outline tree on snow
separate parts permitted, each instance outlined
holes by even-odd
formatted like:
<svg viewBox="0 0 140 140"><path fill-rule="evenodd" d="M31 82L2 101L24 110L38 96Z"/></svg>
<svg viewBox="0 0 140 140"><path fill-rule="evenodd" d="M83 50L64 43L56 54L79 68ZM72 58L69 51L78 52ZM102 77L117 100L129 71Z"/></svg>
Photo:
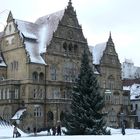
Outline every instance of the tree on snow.
<svg viewBox="0 0 140 140"><path fill-rule="evenodd" d="M102 96L100 94L100 89L98 84L96 75L94 73L93 69L90 65L88 56L86 52L87 51L84 51L81 62L80 74L79 75L76 83L73 88L72 95L71 111L65 114L64 125L66 127L67 131L63 132L67 135L105 135L110 134L110 132L106 130L104 118L105 114L104 114L101 112L104 106L104 100Z"/></svg>

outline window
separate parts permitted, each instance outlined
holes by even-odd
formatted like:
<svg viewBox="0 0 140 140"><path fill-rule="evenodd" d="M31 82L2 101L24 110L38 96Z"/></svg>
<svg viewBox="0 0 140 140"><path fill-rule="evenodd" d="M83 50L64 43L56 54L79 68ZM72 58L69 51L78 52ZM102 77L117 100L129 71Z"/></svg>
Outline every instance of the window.
<svg viewBox="0 0 140 140"><path fill-rule="evenodd" d="M42 115L42 111L40 106L35 106L34 111L34 116L37 117L41 117Z"/></svg>
<svg viewBox="0 0 140 140"><path fill-rule="evenodd" d="M114 104L120 104L120 100L119 95L114 95Z"/></svg>
<svg viewBox="0 0 140 140"><path fill-rule="evenodd" d="M56 87L53 87L52 90L52 94L54 99L56 99L60 98L60 88Z"/></svg>
<svg viewBox="0 0 140 140"><path fill-rule="evenodd" d="M11 62L11 71L16 70L18 70L18 61L15 61Z"/></svg>
<svg viewBox="0 0 140 140"><path fill-rule="evenodd" d="M75 43L74 48L74 53L77 54L78 54L78 47Z"/></svg>
<svg viewBox="0 0 140 140"><path fill-rule="evenodd" d="M48 111L47 116L47 121L53 121L54 117L53 113L50 111Z"/></svg>
<svg viewBox="0 0 140 140"><path fill-rule="evenodd" d="M33 81L38 81L38 73L37 72L33 72L32 77Z"/></svg>
<svg viewBox="0 0 140 140"><path fill-rule="evenodd" d="M69 45L69 54L73 53L72 52L72 48L73 50L72 46L73 47L71 43Z"/></svg>
<svg viewBox="0 0 140 140"><path fill-rule="evenodd" d="M64 81L67 81L74 82L78 75L78 69L75 63L69 62L68 62L64 64L63 69L63 77Z"/></svg>
<svg viewBox="0 0 140 140"><path fill-rule="evenodd" d="M15 89L15 99L18 99L19 97L19 90L17 89Z"/></svg>
<svg viewBox="0 0 140 140"><path fill-rule="evenodd" d="M115 80L111 74L108 78L108 88L111 90L115 88Z"/></svg>
<svg viewBox="0 0 140 140"><path fill-rule="evenodd" d="M3 99L6 99L6 91L7 90L3 89Z"/></svg>
<svg viewBox="0 0 140 140"><path fill-rule="evenodd" d="M50 69L51 71L51 80L56 80L56 66L54 65L52 65Z"/></svg>
<svg viewBox="0 0 140 140"><path fill-rule="evenodd" d="M37 96L37 89L34 89L33 92L33 96L36 100Z"/></svg>
<svg viewBox="0 0 140 140"><path fill-rule="evenodd" d="M124 105L128 105L129 103L129 97L125 95L123 95L123 103Z"/></svg>
<svg viewBox="0 0 140 140"><path fill-rule="evenodd" d="M39 80L42 81L44 80L44 75L45 74L41 73L39 75Z"/></svg>
<svg viewBox="0 0 140 140"><path fill-rule="evenodd" d="M67 45L66 41L63 45L64 52L66 53L67 51Z"/></svg>

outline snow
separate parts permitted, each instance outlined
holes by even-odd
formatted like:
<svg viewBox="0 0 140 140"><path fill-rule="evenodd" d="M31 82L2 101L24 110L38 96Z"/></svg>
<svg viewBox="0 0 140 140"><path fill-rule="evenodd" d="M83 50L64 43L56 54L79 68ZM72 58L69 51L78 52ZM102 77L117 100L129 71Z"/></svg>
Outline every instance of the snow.
<svg viewBox="0 0 140 140"><path fill-rule="evenodd" d="M139 99L136 97L140 96L140 84L135 84L135 83L131 86L123 86L123 90L127 90L130 91L130 100L134 100L137 99L135 100Z"/></svg>
<svg viewBox="0 0 140 140"><path fill-rule="evenodd" d="M64 10L62 10L57 12L56 12L46 16L41 17L38 19L37 20L35 23L38 24L39 28L40 27L39 35L39 39L40 45L39 44L40 52L41 53L46 51L46 46L49 45L51 40L53 36L53 34L56 30L58 26L59 22L62 18L64 14Z"/></svg>
<svg viewBox="0 0 140 140"><path fill-rule="evenodd" d="M15 20L16 25L17 23L17 27L20 32L20 33L24 35L24 37L33 39L37 39L36 33L37 29L37 25L33 23L29 22L16 19Z"/></svg>
<svg viewBox="0 0 140 140"><path fill-rule="evenodd" d="M97 139L100 140L119 140L117 139L122 140L139 140L140 136L140 130L136 129L126 129L126 135L122 135L121 133L121 129L113 129L109 128L111 131L112 135L90 135L92 136L88 135L71 136L63 136L65 135L59 136L47 136L47 132L46 131L38 133L37 132L37 136L34 136L33 133L29 134L27 134L18 129L18 130L21 134L21 137L19 138L15 138L18 140L18 139L21 140L39 140L37 139L42 140L80 140L78 139L82 140L86 140L84 139L91 140ZM3 140L7 140L16 139L12 137L13 135L13 126L3 125L0 123L0 139Z"/></svg>
<svg viewBox="0 0 140 140"><path fill-rule="evenodd" d="M106 47L106 41L105 43L101 43L96 45L97 46L92 47L93 60L93 64L98 65L100 64L100 61L103 55L103 53ZM90 46L90 48L91 48L91 47Z"/></svg>
<svg viewBox="0 0 140 140"><path fill-rule="evenodd" d="M31 62L35 63L46 64L42 57L40 56L39 49L36 43L35 43L28 41L25 40L25 48L28 54L29 54L30 60Z"/></svg>
<svg viewBox="0 0 140 140"><path fill-rule="evenodd" d="M20 119L20 118L24 111L25 113L26 109L20 109L20 111L19 109L11 119L14 119L12 120L16 119L15 120Z"/></svg>

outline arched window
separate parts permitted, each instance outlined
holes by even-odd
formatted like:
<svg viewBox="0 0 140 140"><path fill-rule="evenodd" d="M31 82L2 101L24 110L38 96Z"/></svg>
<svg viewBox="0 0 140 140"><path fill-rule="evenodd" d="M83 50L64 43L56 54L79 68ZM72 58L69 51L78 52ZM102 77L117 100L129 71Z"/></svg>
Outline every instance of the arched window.
<svg viewBox="0 0 140 140"><path fill-rule="evenodd" d="M78 54L78 45L75 44L74 47L74 53Z"/></svg>
<svg viewBox="0 0 140 140"><path fill-rule="evenodd" d="M66 41L63 45L64 52L66 53L67 51L67 45Z"/></svg>
<svg viewBox="0 0 140 140"><path fill-rule="evenodd" d="M108 88L111 90L115 88L115 80L113 76L111 74L108 78Z"/></svg>
<svg viewBox="0 0 140 140"><path fill-rule="evenodd" d="M44 80L44 74L41 72L39 75L39 80L42 81Z"/></svg>
<svg viewBox="0 0 140 140"><path fill-rule="evenodd" d="M53 113L50 111L47 113L47 121L53 121L54 117Z"/></svg>
<svg viewBox="0 0 140 140"><path fill-rule="evenodd" d="M33 72L32 77L33 81L38 81L38 73L37 72Z"/></svg>
<svg viewBox="0 0 140 140"><path fill-rule="evenodd" d="M56 80L57 76L56 78L56 66L55 65L51 65L50 71L51 73L51 80Z"/></svg>
<svg viewBox="0 0 140 140"><path fill-rule="evenodd" d="M72 43L70 43L69 46L69 54L71 54L73 49L72 46L73 48Z"/></svg>

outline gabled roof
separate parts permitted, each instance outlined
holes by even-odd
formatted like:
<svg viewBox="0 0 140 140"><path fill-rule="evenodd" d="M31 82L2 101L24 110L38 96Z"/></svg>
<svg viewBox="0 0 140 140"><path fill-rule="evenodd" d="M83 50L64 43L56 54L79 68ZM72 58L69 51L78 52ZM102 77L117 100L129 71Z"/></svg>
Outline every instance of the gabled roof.
<svg viewBox="0 0 140 140"><path fill-rule="evenodd" d="M58 26L59 22L62 18L64 14L64 10L62 10L57 12L56 12L42 17L38 19L37 20L35 23L38 24L39 28L39 32L38 33L40 46L39 46L40 48L40 52L45 52L46 50L46 46L49 45L51 40L53 36L53 34L56 30Z"/></svg>
<svg viewBox="0 0 140 140"><path fill-rule="evenodd" d="M91 49L93 56L93 64L98 65L100 64L100 61L103 55L103 53L106 48L106 41L105 43L101 43L96 45L93 47L92 46L92 51ZM90 46L90 48L91 48L91 47Z"/></svg>
<svg viewBox="0 0 140 140"><path fill-rule="evenodd" d="M34 23L20 20L16 19L15 18L15 22L19 31L20 31L22 38L24 35L24 37L32 39L37 39L38 37L37 38L38 30L38 25L37 25Z"/></svg>
<svg viewBox="0 0 140 140"><path fill-rule="evenodd" d="M37 20L35 23L24 21L16 19L15 18L15 23L17 26L18 31L19 29L20 35L23 39L24 37L24 40L25 48L27 52L31 62L35 63L46 64L44 60L43 59L40 54L46 52L47 46L48 45L49 45L51 40L53 36L53 34L56 30L58 26L59 22L62 18L64 14L64 10L63 10L50 14L46 16L44 16L38 19Z"/></svg>

